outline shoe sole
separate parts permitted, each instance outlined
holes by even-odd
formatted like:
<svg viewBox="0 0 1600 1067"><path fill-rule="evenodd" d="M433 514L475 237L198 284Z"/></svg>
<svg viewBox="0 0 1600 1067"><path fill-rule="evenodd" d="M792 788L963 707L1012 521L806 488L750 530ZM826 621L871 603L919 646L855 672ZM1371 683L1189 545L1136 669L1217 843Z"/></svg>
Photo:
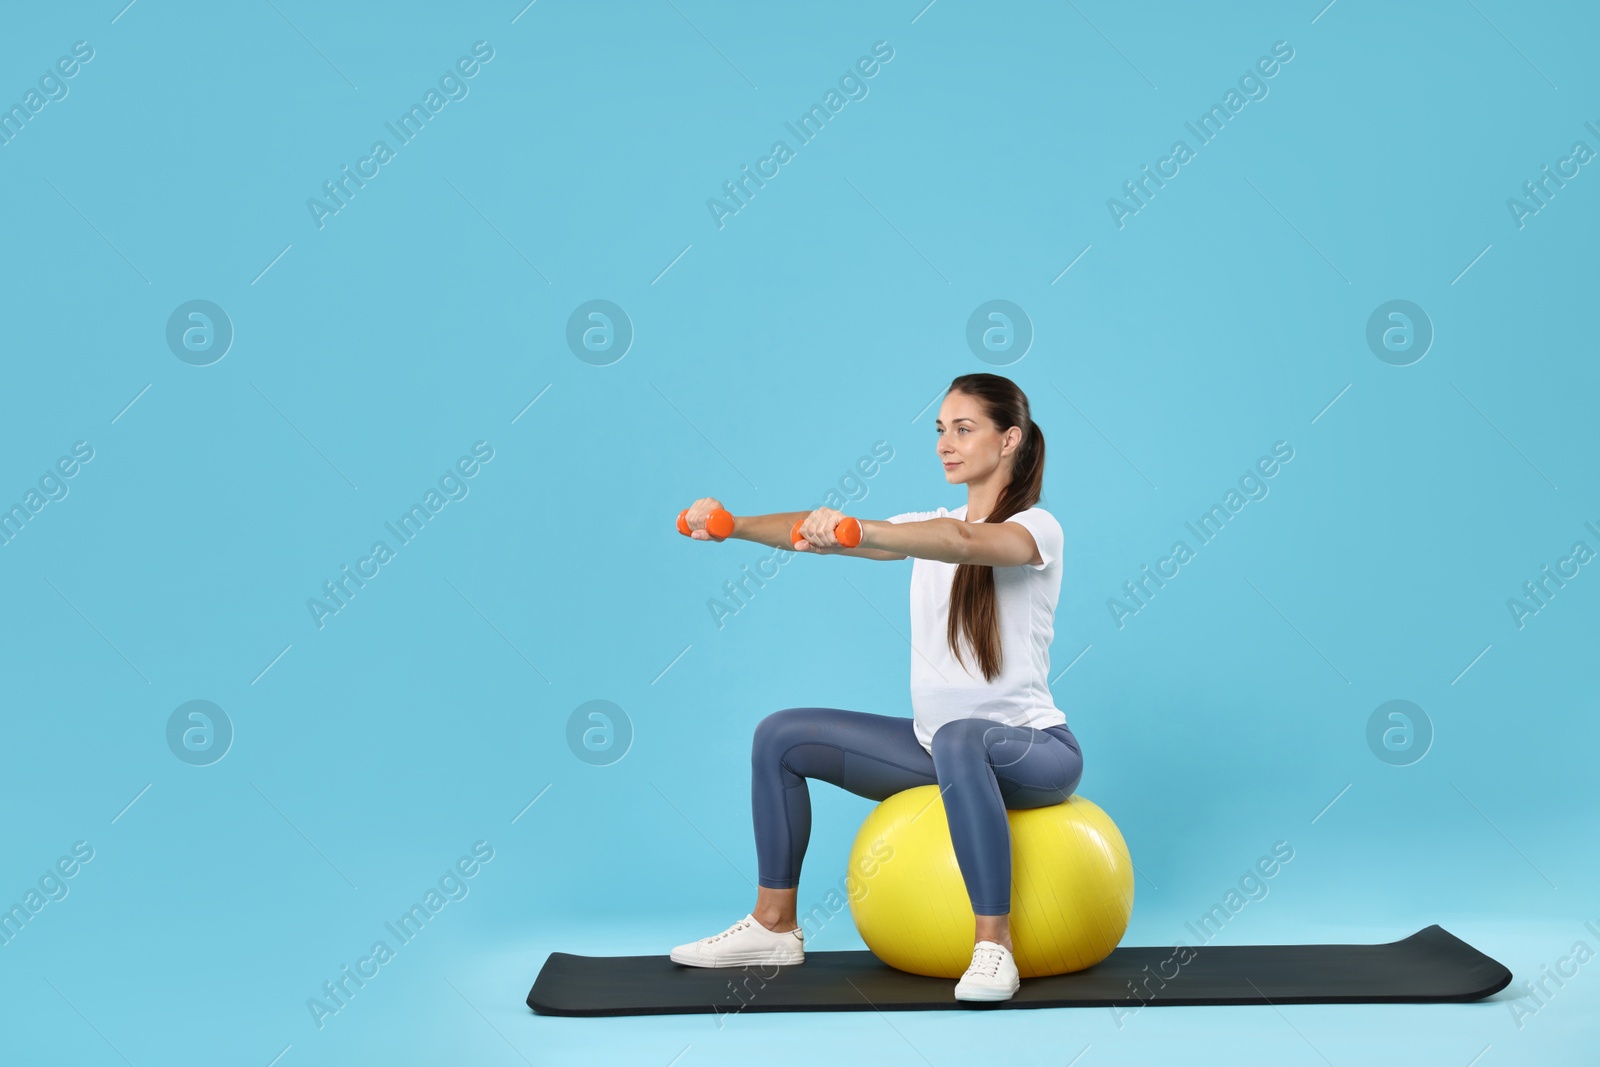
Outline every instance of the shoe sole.
<svg viewBox="0 0 1600 1067"><path fill-rule="evenodd" d="M681 965L709 968L757 966L771 965L786 966L798 965L804 962L804 957L790 958L780 958L769 955L719 957L712 959L682 955L676 951L669 954L670 960Z"/></svg>
<svg viewBox="0 0 1600 1067"><path fill-rule="evenodd" d="M1013 998L1018 989L1003 991L998 989L988 990L967 991L964 995L959 989L955 994L955 999L963 1001L982 1002L995 1002L1008 1000Z"/></svg>

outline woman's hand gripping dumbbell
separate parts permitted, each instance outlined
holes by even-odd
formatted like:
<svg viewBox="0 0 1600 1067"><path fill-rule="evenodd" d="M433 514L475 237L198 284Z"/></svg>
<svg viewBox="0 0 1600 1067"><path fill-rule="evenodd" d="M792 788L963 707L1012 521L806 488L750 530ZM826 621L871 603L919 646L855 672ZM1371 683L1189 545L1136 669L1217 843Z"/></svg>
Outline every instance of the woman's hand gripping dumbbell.
<svg viewBox="0 0 1600 1067"><path fill-rule="evenodd" d="M677 527L680 533L701 540L722 541L732 534L734 527L734 517L714 498L702 498L678 514Z"/></svg>
<svg viewBox="0 0 1600 1067"><path fill-rule="evenodd" d="M859 521L830 508L819 507L809 515L793 524L790 535L795 551L829 552L844 548L855 548L861 543L862 531ZM828 535L831 530L831 544Z"/></svg>

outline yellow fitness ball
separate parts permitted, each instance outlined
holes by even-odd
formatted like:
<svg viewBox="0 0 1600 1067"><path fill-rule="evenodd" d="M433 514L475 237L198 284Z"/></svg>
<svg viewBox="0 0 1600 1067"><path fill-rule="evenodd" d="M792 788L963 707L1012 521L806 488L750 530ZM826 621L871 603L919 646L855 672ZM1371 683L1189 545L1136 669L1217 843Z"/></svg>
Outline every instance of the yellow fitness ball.
<svg viewBox="0 0 1600 1067"><path fill-rule="evenodd" d="M1131 915L1134 892L1133 868L1126 844L1114 822L1099 806L1075 794L1064 802L1046 807L1007 811L1012 843L1012 909L1010 915L1015 961L1022 978L1062 974L1085 969L1108 957L1124 935ZM849 868L851 913L863 941L880 960L897 969L926 976L956 979L964 973L972 958L974 915L954 852L939 787L932 785L903 790L880 803L863 823L852 845Z"/></svg>

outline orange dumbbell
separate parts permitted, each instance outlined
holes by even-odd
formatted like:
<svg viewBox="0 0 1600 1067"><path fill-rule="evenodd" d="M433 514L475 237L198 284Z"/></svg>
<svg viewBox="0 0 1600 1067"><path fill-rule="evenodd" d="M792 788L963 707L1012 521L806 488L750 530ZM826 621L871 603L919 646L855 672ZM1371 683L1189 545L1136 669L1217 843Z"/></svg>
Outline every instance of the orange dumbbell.
<svg viewBox="0 0 1600 1067"><path fill-rule="evenodd" d="M708 514L705 530L713 540L722 541L733 533L734 519L730 512L722 509L715 509ZM677 529L682 535L693 536L687 524L686 517L688 509L683 509L677 519Z"/></svg>
<svg viewBox="0 0 1600 1067"><path fill-rule="evenodd" d="M860 543L862 531L858 520L847 516L837 523L834 530L834 534L842 546L849 548L857 547ZM793 526L791 532L791 543L799 543L802 539L800 531L803 520L799 520Z"/></svg>

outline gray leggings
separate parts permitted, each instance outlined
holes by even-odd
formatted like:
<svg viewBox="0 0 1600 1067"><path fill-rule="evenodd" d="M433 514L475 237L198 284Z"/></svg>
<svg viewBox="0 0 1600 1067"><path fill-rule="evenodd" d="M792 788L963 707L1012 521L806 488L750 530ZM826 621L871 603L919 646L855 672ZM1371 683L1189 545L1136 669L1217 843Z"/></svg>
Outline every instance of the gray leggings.
<svg viewBox="0 0 1600 1067"><path fill-rule="evenodd" d="M940 785L956 857L975 915L1004 915L1011 910L1010 833L1004 810L1041 807L1066 801L1081 779L1082 759L1077 741L1065 724L1044 730L1004 725L980 718L953 720L934 732L931 757L915 737L913 719L828 708L790 708L770 714L757 725L752 746L752 807L761 887L795 889L810 833L811 809L806 778L824 780L861 796L880 801L899 791L931 784Z"/></svg>

